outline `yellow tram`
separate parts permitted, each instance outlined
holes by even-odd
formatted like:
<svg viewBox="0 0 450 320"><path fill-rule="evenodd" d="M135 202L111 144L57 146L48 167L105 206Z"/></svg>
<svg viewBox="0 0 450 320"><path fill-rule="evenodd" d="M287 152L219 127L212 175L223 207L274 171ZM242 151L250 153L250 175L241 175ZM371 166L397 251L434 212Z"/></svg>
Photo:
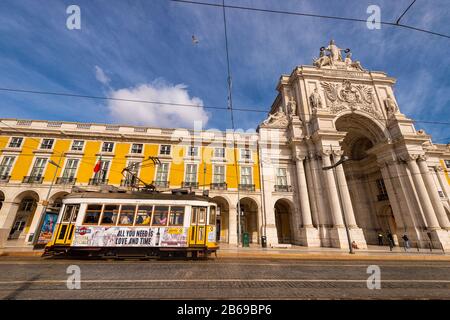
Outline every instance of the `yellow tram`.
<svg viewBox="0 0 450 320"><path fill-rule="evenodd" d="M85 192L68 194L64 199L52 239L45 248L44 256L61 255L69 255L93 257L109 257L116 258L133 256L146 258L153 257L182 256L196 258L199 252L205 256L214 252L219 248L216 239L216 213L217 205L208 197L191 194L175 194L138 192Z"/></svg>

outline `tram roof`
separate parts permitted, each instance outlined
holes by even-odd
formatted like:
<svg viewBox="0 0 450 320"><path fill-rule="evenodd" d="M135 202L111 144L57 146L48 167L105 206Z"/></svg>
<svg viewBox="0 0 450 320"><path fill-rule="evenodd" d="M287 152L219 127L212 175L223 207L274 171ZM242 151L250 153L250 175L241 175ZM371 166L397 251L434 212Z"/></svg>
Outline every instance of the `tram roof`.
<svg viewBox="0 0 450 320"><path fill-rule="evenodd" d="M71 193L65 196L66 199L80 198L89 199L101 198L104 199L134 199L167 200L181 200L202 201L206 201L215 203L212 198L193 194L180 194L158 193L130 192L132 193L124 192L110 192L106 193L100 192L79 192L75 193Z"/></svg>

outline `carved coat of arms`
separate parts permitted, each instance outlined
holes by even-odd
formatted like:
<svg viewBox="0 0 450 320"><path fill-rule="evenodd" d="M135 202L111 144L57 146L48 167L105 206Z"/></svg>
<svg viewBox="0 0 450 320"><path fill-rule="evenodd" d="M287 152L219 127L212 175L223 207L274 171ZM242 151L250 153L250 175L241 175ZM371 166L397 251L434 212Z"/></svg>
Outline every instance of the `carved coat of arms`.
<svg viewBox="0 0 450 320"><path fill-rule="evenodd" d="M379 118L380 114L376 109L374 103L372 88L362 85L354 85L348 80L344 80L342 84L327 82L320 82L325 91L325 96L327 101L327 105L331 113L336 114L346 109L353 110L360 110L371 114Z"/></svg>

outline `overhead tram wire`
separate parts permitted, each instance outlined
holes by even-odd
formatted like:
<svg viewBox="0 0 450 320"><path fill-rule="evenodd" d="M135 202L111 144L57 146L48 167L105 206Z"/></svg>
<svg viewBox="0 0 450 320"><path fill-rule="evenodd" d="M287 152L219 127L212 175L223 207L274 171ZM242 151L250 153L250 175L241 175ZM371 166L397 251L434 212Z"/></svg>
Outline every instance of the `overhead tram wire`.
<svg viewBox="0 0 450 320"><path fill-rule="evenodd" d="M231 118L231 122L233 134L233 151L234 163L236 179L238 185L237 192L237 213L238 233L237 246L239 246L241 239L240 240L241 232L241 222L240 218L241 213L239 183L240 183L239 176L239 170L237 164L237 150L236 152L237 145L235 135L235 128L233 108L232 95L232 80L231 75L229 53L228 40L227 25L225 5L225 0L222 0L222 6L224 30L225 46L227 66L227 86L228 98L227 100Z"/></svg>
<svg viewBox="0 0 450 320"><path fill-rule="evenodd" d="M242 6L230 5L226 5L214 3L208 3L196 1L188 0L167 0L172 2L186 4L195 5L199 5L215 7L220 7L224 6L225 8L241 10L279 14L297 16L301 16L324 19L336 20L367 23L367 19L363 19L346 17L325 15L316 14L299 12L288 11L268 9L259 8ZM400 27L409 29L450 39L450 35L440 33L403 24L399 24L392 22L384 21L380 21L379 24L386 25L396 27Z"/></svg>
<svg viewBox="0 0 450 320"><path fill-rule="evenodd" d="M417 0L413 0L412 2L400 16L397 20L396 22L397 26L402 18L413 5L416 1Z"/></svg>

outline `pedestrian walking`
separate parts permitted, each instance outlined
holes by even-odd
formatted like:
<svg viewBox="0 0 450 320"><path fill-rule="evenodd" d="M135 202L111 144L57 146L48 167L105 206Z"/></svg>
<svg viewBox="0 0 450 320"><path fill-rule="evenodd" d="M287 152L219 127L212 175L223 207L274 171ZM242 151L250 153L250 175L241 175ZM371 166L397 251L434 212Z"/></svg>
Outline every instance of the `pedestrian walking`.
<svg viewBox="0 0 450 320"><path fill-rule="evenodd" d="M402 238L404 242L404 249L406 252L408 248L409 249L410 248L409 239L406 234L406 232L402 237Z"/></svg>
<svg viewBox="0 0 450 320"><path fill-rule="evenodd" d="M388 231L387 236L388 240L390 249L390 251L392 251L395 244L394 243L393 237L391 233L389 232Z"/></svg>
<svg viewBox="0 0 450 320"><path fill-rule="evenodd" d="M378 234L378 245L381 246L383 245L383 235L380 231Z"/></svg>

